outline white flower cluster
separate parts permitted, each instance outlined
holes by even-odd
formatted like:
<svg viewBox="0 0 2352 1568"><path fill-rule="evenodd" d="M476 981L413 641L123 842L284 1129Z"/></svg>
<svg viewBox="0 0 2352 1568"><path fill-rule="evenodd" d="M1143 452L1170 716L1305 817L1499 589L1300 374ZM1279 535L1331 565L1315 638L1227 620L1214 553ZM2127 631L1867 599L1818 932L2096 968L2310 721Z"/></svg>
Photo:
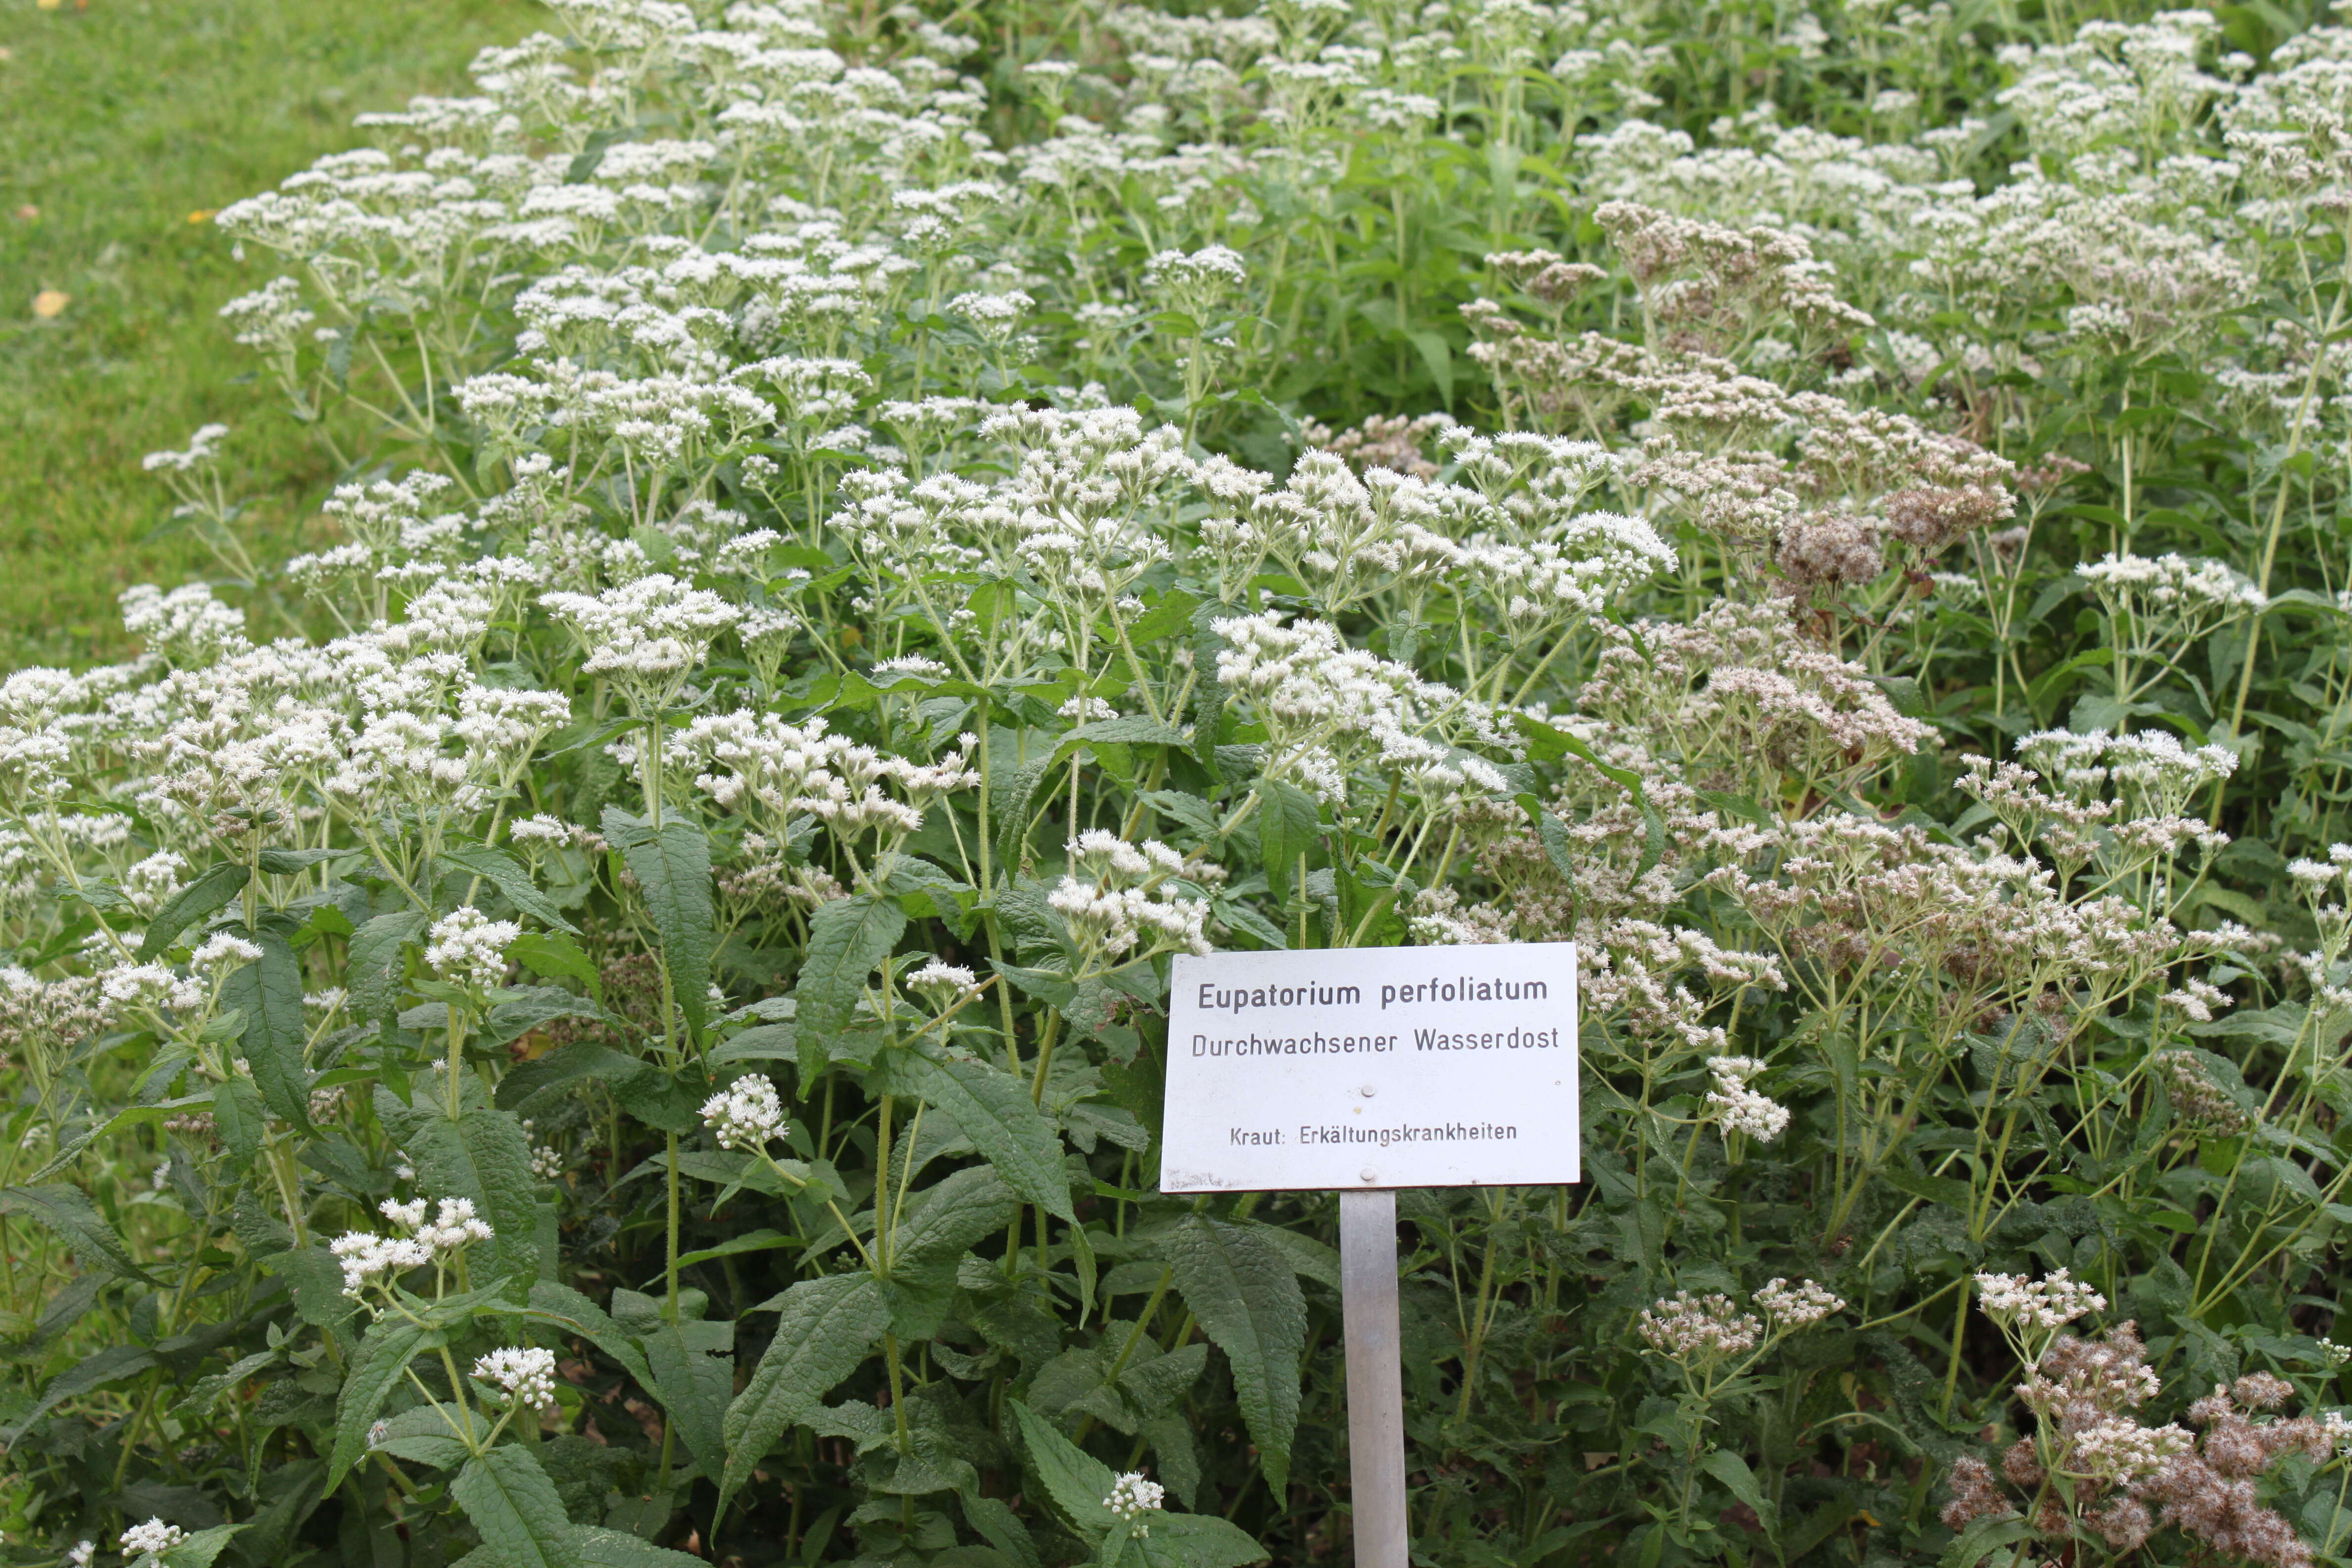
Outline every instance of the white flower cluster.
<svg viewBox="0 0 2352 1568"><path fill-rule="evenodd" d="M1116 1477L1111 1491L1103 1500L1104 1507L1122 1519L1135 1524L1137 1535L1148 1535L1148 1526L1140 1522L1143 1515L1163 1509L1164 1489L1159 1484L1150 1480L1140 1472L1125 1472Z"/></svg>
<svg viewBox="0 0 2352 1568"><path fill-rule="evenodd" d="M2084 563L2076 568L2077 574L2097 589L2118 597L2128 596L2147 605L2168 607L2177 605L2242 612L2261 608L2268 601L2260 588L2221 562L2190 560L2173 552L2153 558L2111 552L2095 563Z"/></svg>
<svg viewBox="0 0 2352 1568"><path fill-rule="evenodd" d="M2086 1284L2071 1279L2068 1270L2061 1268L2037 1282L2022 1275L1979 1273L1974 1279L1982 1310L2000 1320L2052 1331L2089 1312L2105 1310L2106 1299Z"/></svg>
<svg viewBox="0 0 2352 1568"><path fill-rule="evenodd" d="M736 1079L729 1088L709 1098L700 1108L700 1116L723 1150L757 1150L782 1134L787 1122L780 1096L772 1079L762 1075L751 1075Z"/></svg>
<svg viewBox="0 0 2352 1568"><path fill-rule="evenodd" d="M978 980L971 969L933 958L921 967L906 974L903 983L908 990L922 997L937 1012L943 1012L978 989Z"/></svg>
<svg viewBox="0 0 2352 1568"><path fill-rule="evenodd" d="M471 1200L461 1197L442 1198L428 1220L428 1201L420 1197L404 1203L386 1198L379 1206L383 1215L412 1234L396 1237L359 1231L346 1232L330 1243L329 1250L341 1264L344 1295L357 1298L363 1288L426 1264L446 1268L467 1246L494 1237L494 1227L478 1216Z"/></svg>
<svg viewBox="0 0 2352 1568"><path fill-rule="evenodd" d="M1171 882L1184 872L1184 856L1155 839L1131 845L1108 830L1088 829L1067 845L1075 874L1066 875L1046 899L1050 907L1062 916L1081 947L1112 959L1126 954L1144 942L1146 953L1175 949L1203 954L1210 951L1205 931L1211 910L1207 900L1185 894Z"/></svg>
<svg viewBox="0 0 2352 1568"><path fill-rule="evenodd" d="M1748 1080L1765 1069L1766 1064L1755 1058L1741 1057L1717 1057L1707 1063L1715 1085L1706 1097L1726 1134L1740 1134L1769 1143L1786 1129L1792 1114L1786 1107L1748 1087Z"/></svg>
<svg viewBox="0 0 2352 1568"><path fill-rule="evenodd" d="M1716 1362L1753 1350L1763 1337L1764 1325L1755 1315L1741 1312L1732 1299L1717 1293L1698 1297L1685 1289L1669 1298L1662 1299L1638 1315L1636 1328L1652 1351L1686 1364Z"/></svg>
<svg viewBox="0 0 2352 1568"><path fill-rule="evenodd" d="M1778 1329L1791 1330L1811 1326L1845 1309L1847 1302L1813 1280L1804 1279L1792 1287L1783 1279L1776 1277L1754 1293L1753 1303Z"/></svg>
<svg viewBox="0 0 2352 1568"><path fill-rule="evenodd" d="M522 933L518 922L491 920L471 905L461 906L432 923L424 954L425 964L442 978L483 988L498 984L505 975L507 948Z"/></svg>
<svg viewBox="0 0 2352 1568"><path fill-rule="evenodd" d="M143 1523L132 1526L120 1537L120 1548L128 1554L160 1554L179 1544L187 1538L184 1531L158 1518L152 1518Z"/></svg>
<svg viewBox="0 0 2352 1568"><path fill-rule="evenodd" d="M556 1357L551 1350L534 1347L508 1347L495 1350L478 1358L471 1370L472 1378L499 1388L516 1406L550 1411L555 1406Z"/></svg>

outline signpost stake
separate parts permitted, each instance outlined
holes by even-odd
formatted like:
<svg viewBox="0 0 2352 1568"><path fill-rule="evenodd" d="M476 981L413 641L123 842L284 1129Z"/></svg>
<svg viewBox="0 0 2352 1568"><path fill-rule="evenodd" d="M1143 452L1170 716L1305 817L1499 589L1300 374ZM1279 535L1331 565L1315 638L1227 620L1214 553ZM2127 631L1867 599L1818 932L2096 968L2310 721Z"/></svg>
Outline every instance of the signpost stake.
<svg viewBox="0 0 2352 1568"><path fill-rule="evenodd" d="M1395 1193L1391 1190L1341 1190L1339 1197L1342 1294L1356 1568L1409 1568L1401 1359Z"/></svg>

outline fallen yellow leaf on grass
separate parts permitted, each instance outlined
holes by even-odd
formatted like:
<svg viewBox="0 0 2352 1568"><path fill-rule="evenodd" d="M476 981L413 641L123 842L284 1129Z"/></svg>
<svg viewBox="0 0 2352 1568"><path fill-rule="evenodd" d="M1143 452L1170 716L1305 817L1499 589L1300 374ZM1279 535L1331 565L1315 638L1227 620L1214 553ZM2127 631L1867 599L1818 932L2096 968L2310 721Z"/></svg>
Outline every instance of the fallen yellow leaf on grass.
<svg viewBox="0 0 2352 1568"><path fill-rule="evenodd" d="M64 292L53 289L42 289L35 295L32 304L33 312L37 317L44 319L56 318L69 305L71 297Z"/></svg>
<svg viewBox="0 0 2352 1568"><path fill-rule="evenodd" d="M191 226L203 224L215 216L218 209L194 209L187 214L186 222Z"/></svg>
<svg viewBox="0 0 2352 1568"><path fill-rule="evenodd" d="M37 8L45 10L56 10L61 8L62 0L37 0Z"/></svg>

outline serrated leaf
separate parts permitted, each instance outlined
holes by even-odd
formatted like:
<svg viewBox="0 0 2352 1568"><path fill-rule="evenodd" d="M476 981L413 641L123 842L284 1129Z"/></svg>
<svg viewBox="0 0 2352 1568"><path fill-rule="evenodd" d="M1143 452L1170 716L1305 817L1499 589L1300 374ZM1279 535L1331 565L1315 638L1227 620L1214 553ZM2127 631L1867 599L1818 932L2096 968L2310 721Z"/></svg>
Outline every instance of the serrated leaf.
<svg viewBox="0 0 2352 1568"><path fill-rule="evenodd" d="M566 1547L573 1554L571 1561L581 1568L709 1568L707 1560L653 1544L640 1537L607 1529L575 1527L566 1540Z"/></svg>
<svg viewBox="0 0 2352 1568"><path fill-rule="evenodd" d="M508 946L508 956L546 979L572 978L580 980L587 988L589 994L602 1002L602 979L594 962L569 935L526 931Z"/></svg>
<svg viewBox="0 0 2352 1568"><path fill-rule="evenodd" d="M1259 796L1259 844L1269 889L1277 901L1286 901L1302 860L1310 860L1320 841L1319 807L1314 796L1281 781L1261 778L1256 785Z"/></svg>
<svg viewBox="0 0 2352 1568"><path fill-rule="evenodd" d="M1210 1339L1224 1352L1231 1364L1237 1402L1260 1456L1272 1492L1281 1496L1298 1415L1300 1363L1305 1349L1306 1308L1290 1260L1261 1235L1249 1228L1196 1214L1185 1215L1165 1244L1177 1289Z"/></svg>
<svg viewBox="0 0 2352 1568"><path fill-rule="evenodd" d="M309 1129L309 1072L305 1058L307 1033L302 1009L302 973L289 943L277 931L244 933L262 950L261 959L233 971L222 984L222 1003L237 1010L244 1017L243 1052L262 1100L280 1119L300 1129Z"/></svg>
<svg viewBox="0 0 2352 1568"><path fill-rule="evenodd" d="M569 1542L576 1533L552 1482L531 1452L519 1444L499 1446L468 1460L451 1485L451 1494L476 1530L497 1568L569 1568L577 1561L569 1551Z"/></svg>
<svg viewBox="0 0 2352 1568"><path fill-rule="evenodd" d="M346 1375L337 1401L335 1444L328 1466L326 1489L331 1489L367 1451L367 1435L393 1389L402 1382L406 1369L416 1354L441 1342L440 1331L403 1317L386 1316L370 1328L361 1344L358 1360Z"/></svg>
<svg viewBox="0 0 2352 1568"><path fill-rule="evenodd" d="M149 960L167 949L189 925L224 907L244 889L250 878L248 867L230 862L217 862L208 868L156 912L142 935L138 952L141 960Z"/></svg>
<svg viewBox="0 0 2352 1568"><path fill-rule="evenodd" d="M644 1065L635 1058L592 1042L575 1041L538 1058L516 1065L499 1081L493 1099L499 1109L520 1111L578 1083L595 1080L625 1079L639 1071Z"/></svg>
<svg viewBox="0 0 2352 1568"><path fill-rule="evenodd" d="M577 1290L554 1281L535 1281L529 1294L529 1316L582 1336L623 1366L642 1385L650 1387L653 1375L635 1342L603 1310Z"/></svg>
<svg viewBox="0 0 2352 1568"><path fill-rule="evenodd" d="M1996 1517L1984 1516L1973 1520L1937 1558L1936 1568L1972 1568L1993 1552L2028 1539L2032 1532L2028 1521L2016 1516Z"/></svg>
<svg viewBox="0 0 2352 1568"><path fill-rule="evenodd" d="M560 931L576 935L576 931L532 880L528 871L506 851L486 846L465 845L443 847L438 858L490 882L515 908Z"/></svg>
<svg viewBox="0 0 2352 1568"><path fill-rule="evenodd" d="M51 1379L31 1407L0 1433L0 1450L10 1448L37 1421L62 1402L134 1375L157 1364L155 1354L141 1345L119 1344L103 1348Z"/></svg>
<svg viewBox="0 0 2352 1568"><path fill-rule="evenodd" d="M732 1390L733 1363L716 1353L732 1351L732 1321L682 1321L662 1323L639 1338L654 1379L650 1387L674 1426L696 1468L715 1482L720 1479L726 1446L722 1427Z"/></svg>
<svg viewBox="0 0 2352 1568"><path fill-rule="evenodd" d="M478 1105L468 1107L455 1120L436 1110L417 1111L380 1089L377 1100L378 1113L418 1172L418 1188L437 1197L467 1197L494 1230L487 1259L478 1245L472 1255L474 1280L481 1284L539 1273L537 1237L541 1183L530 1172L529 1142L514 1114Z"/></svg>
<svg viewBox="0 0 2352 1568"><path fill-rule="evenodd" d="M1034 1104L1027 1086L989 1064L931 1055L927 1050L910 1049L899 1053L890 1070L894 1079L950 1115L1003 1181L1019 1196L1067 1221L1076 1223L1059 1134Z"/></svg>
<svg viewBox="0 0 2352 1568"><path fill-rule="evenodd" d="M1127 1550L1147 1568L1239 1568L1270 1560L1270 1553L1254 1538L1232 1521L1216 1516L1193 1513L1169 1513L1152 1517L1149 1535L1135 1537Z"/></svg>
<svg viewBox="0 0 2352 1568"><path fill-rule="evenodd" d="M811 918L808 946L795 988L797 1036L804 1058L813 1049L818 1054L814 1071L823 1071L825 1037L845 1029L854 1017L869 977L904 933L908 918L895 900L863 894L822 904ZM804 1058L803 1078L814 1078Z"/></svg>
<svg viewBox="0 0 2352 1568"><path fill-rule="evenodd" d="M730 1501L787 1427L808 1421L821 1407L823 1396L855 1370L886 1330L889 1314L881 1286L869 1273L834 1275L798 1283L767 1303L782 1312L774 1337L744 1388L727 1407L723 1426L726 1456L717 1514L723 1518Z"/></svg>
<svg viewBox="0 0 2352 1568"><path fill-rule="evenodd" d="M657 931L677 1006L696 1032L706 1027L712 958L717 943L713 909L710 848L708 836L698 824L676 820L665 822L658 830L608 807L604 823L608 839L621 847L627 868L637 880Z"/></svg>
<svg viewBox="0 0 2352 1568"><path fill-rule="evenodd" d="M392 1013L396 1004L404 966L403 957L405 946L425 930L426 917L422 911L404 910L377 915L363 923L350 940L346 980L352 1016L366 1022L376 1022Z"/></svg>
<svg viewBox="0 0 2352 1568"><path fill-rule="evenodd" d="M0 1187L0 1212L21 1213L45 1226L60 1237L85 1263L95 1263L121 1277L152 1285L160 1283L133 1261L121 1237L84 1192L68 1184L45 1184Z"/></svg>
<svg viewBox="0 0 2352 1568"><path fill-rule="evenodd" d="M245 1522L217 1525L191 1534L160 1555L164 1568L210 1568L236 1534L247 1527Z"/></svg>
<svg viewBox="0 0 2352 1568"><path fill-rule="evenodd" d="M1005 1402L1014 1415L1030 1465L1058 1510L1082 1539L1097 1539L1124 1521L1104 1504L1117 1479L1108 1467L1083 1451L1017 1398Z"/></svg>
<svg viewBox="0 0 2352 1568"><path fill-rule="evenodd" d="M906 1213L896 1226L891 1256L893 1263L919 1266L944 1259L957 1259L982 1237L1003 1232L1018 1209L1014 1194L990 1166L975 1166L959 1170L908 1199Z"/></svg>

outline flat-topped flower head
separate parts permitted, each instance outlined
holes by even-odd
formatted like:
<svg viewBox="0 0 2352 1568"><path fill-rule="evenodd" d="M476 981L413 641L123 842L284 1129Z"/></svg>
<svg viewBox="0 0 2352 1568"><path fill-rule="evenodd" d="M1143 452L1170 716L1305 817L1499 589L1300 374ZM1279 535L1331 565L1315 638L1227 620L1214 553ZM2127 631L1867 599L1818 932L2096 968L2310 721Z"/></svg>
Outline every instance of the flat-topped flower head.
<svg viewBox="0 0 2352 1568"><path fill-rule="evenodd" d="M1794 1330L1811 1326L1845 1309L1847 1302L1811 1279L1800 1280L1793 1288L1784 1279L1775 1278L1754 1293L1753 1303L1777 1329Z"/></svg>
<svg viewBox="0 0 2352 1568"><path fill-rule="evenodd" d="M765 1076L751 1075L737 1079L729 1088L709 1098L700 1108L700 1115L722 1150L757 1150L782 1133L787 1118L773 1081Z"/></svg>
<svg viewBox="0 0 2352 1568"><path fill-rule="evenodd" d="M1103 1500L1103 1506L1134 1526L1138 1536L1148 1535L1148 1525L1142 1522L1144 1515L1163 1509L1164 1489L1139 1472L1125 1472L1117 1477L1110 1493Z"/></svg>
<svg viewBox="0 0 2352 1568"><path fill-rule="evenodd" d="M432 924L424 955L425 964L443 978L465 984L484 987L497 985L505 976L507 949L522 932L518 922L491 920L470 905L460 907Z"/></svg>
<svg viewBox="0 0 2352 1568"><path fill-rule="evenodd" d="M121 1551L134 1558L147 1554L158 1555L173 1548L187 1539L186 1532L177 1526L165 1522L158 1517L131 1527L119 1538Z"/></svg>
<svg viewBox="0 0 2352 1568"><path fill-rule="evenodd" d="M2003 1321L2043 1331L2054 1331L2087 1313L2106 1310L2106 1298L2084 1282L2072 1279L2067 1269L2059 1268L2039 1281L2021 1275L1979 1273L1974 1277L1980 1305L1987 1313Z"/></svg>
<svg viewBox="0 0 2352 1568"><path fill-rule="evenodd" d="M535 1347L507 1347L492 1351L478 1358L471 1370L472 1378L495 1387L518 1407L544 1410L555 1407L556 1357L551 1350Z"/></svg>
<svg viewBox="0 0 2352 1568"><path fill-rule="evenodd" d="M1666 1357L1689 1363L1717 1361L1752 1350L1762 1340L1763 1323L1755 1316L1741 1312L1730 1298L1720 1294L1696 1296L1686 1290L1659 1300L1638 1315L1637 1330L1652 1350Z"/></svg>

